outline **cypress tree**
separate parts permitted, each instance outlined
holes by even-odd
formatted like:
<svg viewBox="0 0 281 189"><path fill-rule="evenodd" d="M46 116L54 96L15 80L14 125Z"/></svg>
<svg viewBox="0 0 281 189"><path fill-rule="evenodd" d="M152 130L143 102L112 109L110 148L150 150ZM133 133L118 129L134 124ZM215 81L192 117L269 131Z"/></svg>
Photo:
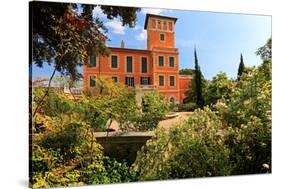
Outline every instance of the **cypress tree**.
<svg viewBox="0 0 281 189"><path fill-rule="evenodd" d="M196 47L194 50L195 66L195 73L194 77L195 81L195 89L196 103L198 106L202 108L204 105L204 103L202 95L202 74L200 68L200 66L198 64L198 60L197 56Z"/></svg>
<svg viewBox="0 0 281 189"><path fill-rule="evenodd" d="M240 77L245 70L245 64L244 66L243 56L241 52L240 59L240 64L239 65L237 78L239 81Z"/></svg>

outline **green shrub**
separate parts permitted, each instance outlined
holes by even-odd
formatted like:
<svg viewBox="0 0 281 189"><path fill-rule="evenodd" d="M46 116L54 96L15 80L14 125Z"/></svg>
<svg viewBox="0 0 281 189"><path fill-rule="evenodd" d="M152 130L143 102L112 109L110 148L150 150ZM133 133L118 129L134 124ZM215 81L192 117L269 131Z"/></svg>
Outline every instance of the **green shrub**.
<svg viewBox="0 0 281 189"><path fill-rule="evenodd" d="M176 108L175 109L180 112L189 111L193 111L197 108L198 108L197 104L193 102L191 102L184 104L180 104L176 105Z"/></svg>
<svg viewBox="0 0 281 189"><path fill-rule="evenodd" d="M236 85L236 89L232 96L231 101L221 111L222 117L229 126L227 144L231 150L231 158L234 165L234 169L233 174L247 174L271 172L271 129L272 125L271 112L271 63L267 62L247 73L242 75L240 80Z"/></svg>
<svg viewBox="0 0 281 189"><path fill-rule="evenodd" d="M136 116L133 122L135 130L140 131L147 131L155 129L158 125L159 122L165 118L167 111L168 113L169 106L167 102L157 93L152 92L147 94L143 97L142 106L142 112L136 115Z"/></svg>
<svg viewBox="0 0 281 189"><path fill-rule="evenodd" d="M76 147L81 145L84 139L82 133L81 125L73 123L72 123L65 126L62 131L52 132L45 136L39 141L39 145L45 148L45 149L59 151L63 156L65 160L67 160L76 153L75 149Z"/></svg>
<svg viewBox="0 0 281 189"><path fill-rule="evenodd" d="M139 174L139 179L142 180L170 179L177 178L202 177L209 176L218 176L229 175L231 171L231 165L229 159L229 149L224 144L224 137L221 131L222 127L222 123L217 115L209 109L202 110L198 109L188 120L183 123L172 128L168 131L161 129L157 129L155 136L150 140L147 143L138 154L137 158L133 166L134 170Z"/></svg>
<svg viewBox="0 0 281 189"><path fill-rule="evenodd" d="M208 82L205 88L204 98L205 102L205 105L212 105L216 104L217 101L221 99L229 100L230 98L230 96L235 89L233 86L234 84L232 80L228 79L226 73L220 72L215 76L213 77L211 81Z"/></svg>
<svg viewBox="0 0 281 189"><path fill-rule="evenodd" d="M132 172L130 172L129 168L126 163L127 162L118 162L114 159L104 156L96 156L92 159L92 163L84 167L81 171L81 179L84 183L89 184L97 184L116 183L127 182L131 182L136 180L136 175Z"/></svg>

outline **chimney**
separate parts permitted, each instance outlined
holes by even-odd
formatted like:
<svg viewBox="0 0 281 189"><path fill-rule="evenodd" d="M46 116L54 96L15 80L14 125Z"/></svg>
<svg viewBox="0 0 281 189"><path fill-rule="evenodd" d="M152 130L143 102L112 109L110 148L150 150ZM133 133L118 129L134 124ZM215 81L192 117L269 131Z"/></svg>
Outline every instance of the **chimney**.
<svg viewBox="0 0 281 189"><path fill-rule="evenodd" d="M121 42L121 48L124 48L125 46L123 39Z"/></svg>

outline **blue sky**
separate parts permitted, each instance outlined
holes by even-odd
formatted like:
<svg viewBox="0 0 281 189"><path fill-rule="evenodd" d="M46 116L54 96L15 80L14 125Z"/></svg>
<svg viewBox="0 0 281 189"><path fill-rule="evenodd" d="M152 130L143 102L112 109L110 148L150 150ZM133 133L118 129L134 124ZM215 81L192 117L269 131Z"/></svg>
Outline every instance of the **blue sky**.
<svg viewBox="0 0 281 189"><path fill-rule="evenodd" d="M229 77L236 78L240 58L240 53L244 54L243 55L245 66L251 66L261 64L261 59L255 55L255 51L261 46L265 44L267 39L271 36L271 16L222 13L191 11L156 9L143 9L137 13L137 22L135 28L123 27L119 19L107 20L105 16L98 6L94 10L94 16L101 18L104 22L105 26L109 29L107 34L111 40L106 43L110 46L119 47L121 40L125 40L125 47L129 48L146 49L146 32L143 28L146 13L158 14L168 16L177 17L178 19L175 28L175 44L179 51L179 56L180 68L194 68L194 47L196 46L199 63L202 72L206 79L210 79L221 71L226 72ZM44 68L33 68L33 78L40 77L50 77L52 68L44 64ZM82 71L81 67L79 70Z"/></svg>

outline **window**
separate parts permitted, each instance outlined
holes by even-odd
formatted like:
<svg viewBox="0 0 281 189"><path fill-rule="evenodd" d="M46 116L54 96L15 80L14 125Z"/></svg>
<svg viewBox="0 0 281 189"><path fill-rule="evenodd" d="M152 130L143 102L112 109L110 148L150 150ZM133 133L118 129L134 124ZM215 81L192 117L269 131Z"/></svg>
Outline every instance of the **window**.
<svg viewBox="0 0 281 189"><path fill-rule="evenodd" d="M118 79L117 76L113 76L112 79L112 81L116 83L117 81L118 83Z"/></svg>
<svg viewBox="0 0 281 189"><path fill-rule="evenodd" d="M127 56L126 59L127 67L126 65L127 69L126 67L128 73L129 71L131 73L133 70L132 66L133 68L132 61L132 56Z"/></svg>
<svg viewBox="0 0 281 189"><path fill-rule="evenodd" d="M90 87L95 87L96 85L96 76L90 76Z"/></svg>
<svg viewBox="0 0 281 189"><path fill-rule="evenodd" d="M159 19L157 22L157 29L161 29L161 21Z"/></svg>
<svg viewBox="0 0 281 189"><path fill-rule="evenodd" d="M154 19L152 19L152 28L155 29L156 27L156 20Z"/></svg>
<svg viewBox="0 0 281 189"><path fill-rule="evenodd" d="M90 56L90 67L96 67L96 59L97 59L95 55L91 55L93 56Z"/></svg>
<svg viewBox="0 0 281 189"><path fill-rule="evenodd" d="M172 97L170 99L170 104L174 104L173 105L175 104L175 99L176 98Z"/></svg>
<svg viewBox="0 0 281 189"><path fill-rule="evenodd" d="M158 59L159 67L164 67L164 56L159 56Z"/></svg>
<svg viewBox="0 0 281 189"><path fill-rule="evenodd" d="M169 57L169 65L170 67L174 67L174 57Z"/></svg>
<svg viewBox="0 0 281 189"><path fill-rule="evenodd" d="M132 77L125 77L125 84L129 87L134 87L134 78Z"/></svg>
<svg viewBox="0 0 281 189"><path fill-rule="evenodd" d="M112 56L111 57L111 68L118 68L118 57L114 55Z"/></svg>
<svg viewBox="0 0 281 189"><path fill-rule="evenodd" d="M163 30L167 30L167 22L165 21L163 21Z"/></svg>
<svg viewBox="0 0 281 189"><path fill-rule="evenodd" d="M164 86L164 76L159 76L159 86Z"/></svg>
<svg viewBox="0 0 281 189"><path fill-rule="evenodd" d="M169 22L168 25L169 30L172 31L173 29L173 23L171 22Z"/></svg>
<svg viewBox="0 0 281 189"><path fill-rule="evenodd" d="M142 57L141 60L141 72L143 73L147 73L147 58L146 57Z"/></svg>
<svg viewBox="0 0 281 189"><path fill-rule="evenodd" d="M165 40L165 35L164 34L160 34L160 40L163 41Z"/></svg>
<svg viewBox="0 0 281 189"><path fill-rule="evenodd" d="M175 77L174 76L170 76L170 86L175 86Z"/></svg>
<svg viewBox="0 0 281 189"><path fill-rule="evenodd" d="M141 77L141 85L149 85L150 81L150 78L148 77Z"/></svg>

